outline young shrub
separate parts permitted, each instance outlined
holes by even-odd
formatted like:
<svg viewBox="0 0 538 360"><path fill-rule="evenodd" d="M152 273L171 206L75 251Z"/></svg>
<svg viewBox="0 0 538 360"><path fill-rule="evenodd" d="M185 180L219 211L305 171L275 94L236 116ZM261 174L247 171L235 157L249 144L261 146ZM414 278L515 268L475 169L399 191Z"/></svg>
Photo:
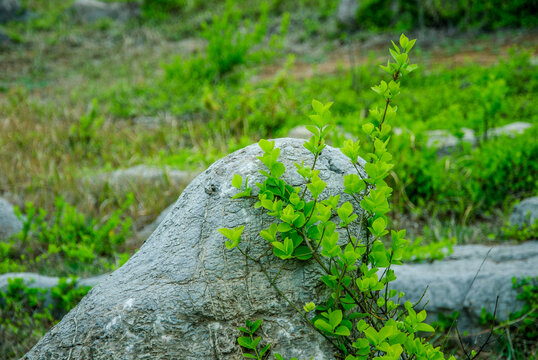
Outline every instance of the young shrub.
<svg viewBox="0 0 538 360"><path fill-rule="evenodd" d="M340 202L340 195L326 197L322 195L326 185L315 165L324 148L331 118L331 104L312 100L314 114L310 116L315 125L306 127L313 135L303 146L312 153L314 163L311 167L296 163L297 172L304 180L303 187L293 187L280 178L287 169L278 160L280 153L274 142L262 140L258 143L264 154L258 158L265 166L259 172L266 178L264 182L256 184L258 190L256 208L263 208L267 214L275 218L275 222L259 233L269 246L264 256L271 256L270 252L284 263L292 261L308 261L316 263L324 275L320 279L331 296L323 303L294 304L286 299L300 314L308 325L313 327L333 345L339 356L347 360L372 359L444 359L444 354L420 335L435 330L425 322L427 312L416 309L417 304L399 303L404 294L390 288L390 282L396 278L391 267L401 264L406 245L405 231L388 230L389 197L392 191L385 180L393 166L387 147L390 140L391 120L395 117L397 108L391 104L400 92L400 80L415 69L416 65L410 64L408 54L415 42L402 34L398 45L394 44L390 52L394 61L381 68L391 76L390 82L382 81L372 88L383 100L383 107L371 110L371 120L361 127L369 141L366 145L358 141L347 140L341 150L350 160L358 173L343 176L345 193L350 195L353 201ZM248 256L248 249L243 249L241 237L244 226L233 229L221 229L221 233L227 238L226 248L236 249L263 269L263 261ZM253 189L237 174L232 184L241 191L233 198L252 197ZM280 295L277 275L271 284ZM359 169L361 156L365 159L364 171ZM276 359L282 359L281 354L274 354ZM251 358L260 358L256 355L245 356ZM312 311L314 316L307 316Z"/></svg>

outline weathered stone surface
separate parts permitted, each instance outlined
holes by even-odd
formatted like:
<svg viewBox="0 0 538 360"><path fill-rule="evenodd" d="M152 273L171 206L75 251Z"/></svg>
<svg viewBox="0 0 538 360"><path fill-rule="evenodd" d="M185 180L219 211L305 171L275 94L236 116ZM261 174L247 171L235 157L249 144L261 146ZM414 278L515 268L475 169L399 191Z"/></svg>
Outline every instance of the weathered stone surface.
<svg viewBox="0 0 538 360"><path fill-rule="evenodd" d="M22 228L22 224L20 220L15 215L13 206L9 202L2 198L0 198L0 240L5 239L19 232Z"/></svg>
<svg viewBox="0 0 538 360"><path fill-rule="evenodd" d="M73 4L70 9L75 18L83 22L93 22L105 18L122 21L124 21L141 16L140 15L140 4L136 2L117 2L107 3L95 0L76 0Z"/></svg>
<svg viewBox="0 0 538 360"><path fill-rule="evenodd" d="M21 15L23 13L23 9L19 0L0 0L0 23L5 23L13 20L17 20Z"/></svg>
<svg viewBox="0 0 538 360"><path fill-rule="evenodd" d="M515 206L510 217L510 224L515 225L521 226L525 225L529 226L535 222L538 218L538 197L532 197L524 200Z"/></svg>
<svg viewBox="0 0 538 360"><path fill-rule="evenodd" d="M538 241L533 241L514 246L506 245L500 245L495 247L480 245L456 246L452 255L443 260L432 263L410 264L394 267L395 273L398 278L393 284L393 288L404 291L406 295L404 299L408 299L412 302L416 302L423 294L428 285L428 289L423 300L427 303L428 321L435 321L439 313L449 314L456 310L461 312L458 327L461 332L465 331L474 332L480 329L478 322L482 307L493 314L497 296L499 296L499 302L497 310L497 317L501 320L506 320L511 312L520 310L522 304L517 298L517 291L512 288L512 277L522 278L530 276L534 277L538 276ZM484 264L480 267L485 258Z"/></svg>
<svg viewBox="0 0 538 360"><path fill-rule="evenodd" d="M357 12L359 8L359 0L341 0L338 7L337 14L337 19L341 24L351 28L357 27Z"/></svg>
<svg viewBox="0 0 538 360"><path fill-rule="evenodd" d="M265 339L271 342L275 351L280 352L286 357L313 358L317 360L333 359L333 349L322 337L304 323L300 316L277 294L255 263L249 262L236 250L230 251L225 248L223 238L216 229L245 225L243 246L249 248L249 255L255 257L261 254L267 246L258 235L259 230L268 225L272 221L259 210L253 210L254 199L230 200L231 196L238 191L230 185L233 175L249 176L251 185L263 179L257 171L263 166L256 156L263 154L258 145L252 145L230 155L214 164L191 183L182 194L167 217L136 254L123 266L91 290L85 298L26 355L24 359L48 359L67 358L70 353L72 359L241 359L241 353L236 344L237 326L243 325L245 319L264 319L263 331ZM311 262L298 262L289 265L289 270L282 273L277 283L281 290L294 302L300 304L327 296L318 285L318 267ZM354 170L346 157L338 150L328 147L318 159L317 166L328 185L324 192L326 197L343 191L342 175ZM293 163L304 159L307 164L312 162L312 156L302 146L303 140L277 139L276 144L282 151L280 158L288 170L283 178L297 187L303 184L303 180L296 172ZM271 256L264 264L270 274L275 275L283 262Z"/></svg>

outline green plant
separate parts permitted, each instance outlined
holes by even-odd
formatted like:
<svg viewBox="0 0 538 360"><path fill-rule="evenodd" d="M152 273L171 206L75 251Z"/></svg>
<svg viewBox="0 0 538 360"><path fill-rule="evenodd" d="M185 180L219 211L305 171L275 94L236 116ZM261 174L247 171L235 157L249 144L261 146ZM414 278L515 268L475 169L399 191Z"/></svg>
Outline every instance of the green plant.
<svg viewBox="0 0 538 360"><path fill-rule="evenodd" d="M308 323L327 339L345 360L414 358L421 359L445 359L443 353L420 336L421 332L433 332L433 328L424 322L427 313L423 310L418 312L412 303L399 304L403 294L389 287L395 276L391 267L402 263L404 248L408 242L405 238L405 231L391 231L389 236L387 214L390 210L388 199L392 191L384 180L393 166L390 162L392 157L387 148L390 139L391 121L396 116L396 108L390 105L400 92L400 79L415 69L416 65L410 64L408 54L415 42L402 35L399 46L389 50L394 60L381 68L392 76L390 82L381 81L379 85L371 88L384 99L384 107L371 110L371 120L363 125L362 129L370 141L361 146L360 141L347 140L341 150L351 161L358 173L344 176L343 180L346 194L351 199L341 204L340 195L326 197L322 195L326 185L315 166L318 158L325 147L325 139L329 131L331 103L324 104L313 99L312 104L315 114L310 116L315 125L306 127L313 135L303 146L313 154L312 166L296 163L297 173L306 181L303 187L292 187L281 178L286 169L278 160L280 153L274 142L263 140L258 143L264 154L258 158L266 167L259 172L265 177L264 182L256 184L258 190L256 208L262 208L277 221L259 233L268 242L268 249L261 257L269 256L268 251L285 262L294 261L315 261L324 275L320 278L330 295L322 304L305 304L303 308L286 299ZM243 226L233 229L219 229L226 238L227 249L237 249L248 259L263 267L260 258L254 258L240 247ZM253 196L253 188L237 174L231 184L241 191L236 198ZM363 173L359 168L359 155L366 159ZM267 278L278 293L277 275L275 279ZM314 310L316 314L311 321L305 314ZM331 220L335 214L340 220L339 224ZM383 241L390 243L388 249Z"/></svg>
<svg viewBox="0 0 538 360"><path fill-rule="evenodd" d="M417 237L414 241L409 243L403 250L402 261L422 262L427 261L431 262L435 260L442 260L446 255L450 255L453 251L453 247L456 242L456 238L445 238L437 242L430 242L426 244L423 244L423 237Z"/></svg>
<svg viewBox="0 0 538 360"><path fill-rule="evenodd" d="M37 270L46 269L47 273L54 272L62 274L82 273L100 271L115 266L116 257L124 258L119 252L120 247L129 236L132 220L122 215L125 209L133 200L131 196L122 206L105 220L101 222L95 219L91 219L78 212L76 208L67 203L62 198L57 198L55 202L55 211L51 220L47 220L47 212L43 209L36 208L32 203L27 203L24 217L18 209L17 214L23 222L23 229L3 245L0 251L7 255L8 264L3 266L7 271L20 270ZM10 268L9 264L14 264L14 269Z"/></svg>
<svg viewBox="0 0 538 360"><path fill-rule="evenodd" d="M254 335L259 328L262 324L262 319L252 322L247 319L245 323L246 327L240 327L238 329L249 336L242 336L237 339L238 344L249 351L253 351L254 353L247 352L243 352L243 357L248 358L263 360L265 355L269 349L271 345L270 343L262 347L261 341L261 337L254 337Z"/></svg>
<svg viewBox="0 0 538 360"><path fill-rule="evenodd" d="M506 224L502 229L504 235L507 239L511 239L522 242L535 239L538 239L538 218L533 223L529 225L526 223L521 226L517 225Z"/></svg>
<svg viewBox="0 0 538 360"><path fill-rule="evenodd" d="M482 325L491 324L495 333L499 336L502 341L498 341L499 352L510 359L521 360L529 358L537 353L538 349L536 348L538 337L538 278L530 278L518 279L514 277L512 280L512 288L520 290L516 298L523 302L523 307L519 310L509 314L509 318L505 321L499 322L494 315L488 312L483 307L479 321Z"/></svg>
<svg viewBox="0 0 538 360"><path fill-rule="evenodd" d="M91 143L99 148L97 143L99 140L97 133L99 129L102 125L105 117L98 116L98 100L93 98L89 111L80 117L78 122L71 126L69 132L69 142L72 147L82 145L87 152L90 148Z"/></svg>
<svg viewBox="0 0 538 360"><path fill-rule="evenodd" d="M55 324L85 296L91 287L77 286L76 278L59 278L59 284L50 289L42 289L30 287L20 278L8 279L7 289L0 291L0 339L0 354L8 358L18 358L22 356ZM47 293L51 295L48 300Z"/></svg>

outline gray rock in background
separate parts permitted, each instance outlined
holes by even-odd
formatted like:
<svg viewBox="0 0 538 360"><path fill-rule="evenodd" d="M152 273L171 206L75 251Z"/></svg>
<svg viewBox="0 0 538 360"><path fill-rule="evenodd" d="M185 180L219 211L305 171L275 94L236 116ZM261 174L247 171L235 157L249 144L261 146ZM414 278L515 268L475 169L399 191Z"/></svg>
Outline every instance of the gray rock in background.
<svg viewBox="0 0 538 360"><path fill-rule="evenodd" d="M7 273L0 275L0 290L4 292L7 288L9 279L22 279L26 286L30 288L49 289L58 285L59 279L58 277L54 277L41 275L36 273ZM90 286L92 287L110 275L107 274L97 276L84 279L77 279L77 286Z"/></svg>
<svg viewBox="0 0 538 360"><path fill-rule="evenodd" d="M23 9L19 0L0 0L0 23L5 23L10 21L17 20L23 14Z"/></svg>
<svg viewBox="0 0 538 360"><path fill-rule="evenodd" d="M136 2L108 2L110 3L94 0L76 0L71 7L70 10L76 19L82 22L94 22L106 18L121 21L126 21L130 19L139 17L141 13L140 4Z"/></svg>
<svg viewBox="0 0 538 360"><path fill-rule="evenodd" d="M461 312L457 328L461 331L478 332L481 328L478 322L483 306L488 312L493 313L497 296L499 296L499 302L497 310L497 316L501 321L508 319L509 314L521 309L523 303L517 300L517 291L512 288L512 278L538 277L538 242L534 241L516 245L500 245L495 247L480 245L456 246L452 255L441 261L436 261L432 263L410 264L394 267L395 272L398 279L391 286L406 293L405 299L415 303L429 286L422 303L427 302L428 321L437 320L437 315L441 313L449 314L456 310Z"/></svg>
<svg viewBox="0 0 538 360"><path fill-rule="evenodd" d="M509 220L512 225L517 225L521 227L525 225L529 226L535 222L538 218L538 197L532 197L524 200L515 206L513 210Z"/></svg>
<svg viewBox="0 0 538 360"><path fill-rule="evenodd" d="M46 276L35 273L7 273L0 275L0 291L5 291L8 287L8 280L17 279L22 279L25 285L29 288L45 289L49 290L45 295L45 307L53 301L51 294L50 289L58 285L59 281L59 277L54 277ZM79 287L94 286L106 278L109 274L105 274L84 279L78 279L75 286ZM66 280L69 282L72 280L68 279Z"/></svg>
<svg viewBox="0 0 538 360"><path fill-rule="evenodd" d="M93 190L98 190L104 186L108 186L117 192L123 192L128 191L134 187L142 187L147 186L154 187L159 184L167 184L173 187L184 187L198 174L195 172L186 171L169 168L163 168L144 165L138 165L133 167L125 169L121 169L110 172L98 174L84 179L85 183Z"/></svg>
<svg viewBox="0 0 538 360"><path fill-rule="evenodd" d="M237 250L229 251L224 247L224 238L216 229L245 225L243 247L249 247L249 256L258 257L268 245L258 236L259 231L271 223L272 219L262 213L261 209L253 209L254 199L230 200L237 190L230 185L234 174L248 175L251 184L264 180L258 172L263 166L256 157L262 154L258 145L252 145L230 155L214 164L191 183L182 194L167 217L137 253L123 266L91 290L85 298L26 355L25 359L87 358L100 359L241 359L241 352L236 343L239 332L236 327L244 324L245 319L264 319L263 338L273 344L273 349L287 357L312 358L319 360L334 358L333 349L319 334L305 324L303 320L276 292L255 263L249 262ZM289 265L290 269L282 273L277 283L281 290L295 303L315 302L329 295L324 291L320 293L318 267L311 262L297 262ZM343 192L342 175L354 171L347 158L337 150L327 146L318 160L317 166L328 185L324 192L325 197ZM293 163L305 159L307 164L312 162L312 157L302 145L302 140L276 139L277 147L282 149L281 159L288 170L283 178L296 187L303 184L303 180L296 172ZM283 262L279 259L272 257L263 263L271 275L276 273Z"/></svg>
<svg viewBox="0 0 538 360"><path fill-rule="evenodd" d="M470 143L474 145L476 142L476 140L473 129L463 128L460 130L464 133L461 139L453 135L450 131L446 130L435 130L427 131L426 135L428 139L427 146L432 147L438 148L440 153L444 154L448 153L452 150L462 142L466 142Z"/></svg>
<svg viewBox="0 0 538 360"><path fill-rule="evenodd" d="M359 8L359 0L340 0L337 12L337 18L339 23L347 27L352 28L357 27L357 12Z"/></svg>
<svg viewBox="0 0 538 360"><path fill-rule="evenodd" d="M447 155L454 151L455 148L463 142L470 143L473 147L481 141L481 137L476 136L473 130L468 128L461 128L463 135L460 139L447 130L431 130L426 132L427 139L427 146L438 149L436 153L440 156ZM524 133L528 129L532 127L532 124L524 122L514 122L501 127L489 129L488 136L490 137L507 136L513 137Z"/></svg>
<svg viewBox="0 0 538 360"><path fill-rule="evenodd" d="M9 238L11 236L19 232L22 228L22 224L15 214L13 206L9 202L2 198L0 198L0 240Z"/></svg>
<svg viewBox="0 0 538 360"><path fill-rule="evenodd" d="M501 127L491 129L489 133L493 136L512 136L512 137L516 135L523 134L525 131L533 126L531 123L523 122L514 122Z"/></svg>

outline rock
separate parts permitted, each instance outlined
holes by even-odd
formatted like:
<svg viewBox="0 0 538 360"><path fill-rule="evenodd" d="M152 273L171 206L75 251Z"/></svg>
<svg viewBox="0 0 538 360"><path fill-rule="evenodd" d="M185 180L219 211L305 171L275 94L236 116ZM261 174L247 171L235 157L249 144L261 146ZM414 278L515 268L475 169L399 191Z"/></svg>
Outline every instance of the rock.
<svg viewBox="0 0 538 360"><path fill-rule="evenodd" d="M140 16L141 12L139 3L135 2L105 2L94 0L76 0L70 8L70 10L76 19L82 22L94 22L106 18L121 21L126 21Z"/></svg>
<svg viewBox="0 0 538 360"><path fill-rule="evenodd" d="M513 210L509 220L512 225L517 225L521 227L525 225L529 226L538 220L538 197L532 197L524 200L515 206Z"/></svg>
<svg viewBox="0 0 538 360"><path fill-rule="evenodd" d="M10 21L17 20L22 15L24 11L19 0L0 0L0 23L5 23Z"/></svg>
<svg viewBox="0 0 538 360"><path fill-rule="evenodd" d="M529 123L525 122L515 122L504 126L496 128L490 129L490 134L493 136L512 136L512 137L516 135L523 134L527 129L532 127L533 125Z"/></svg>
<svg viewBox="0 0 538 360"><path fill-rule="evenodd" d="M357 27L357 12L359 8L359 0L341 0L338 7L337 14L337 18L339 23L347 27L352 28Z"/></svg>
<svg viewBox="0 0 538 360"><path fill-rule="evenodd" d="M9 202L2 198L0 198L0 240L6 239L22 230L22 224L15 214L13 206Z"/></svg>
<svg viewBox="0 0 538 360"><path fill-rule="evenodd" d="M428 139L427 144L428 147L434 147L438 149L438 155L444 155L448 154L456 148L462 141L470 143L474 145L476 143L476 139L473 130L466 128L462 128L463 135L460 139L447 130L435 130L427 131L426 135Z"/></svg>
<svg viewBox="0 0 538 360"><path fill-rule="evenodd" d="M303 320L276 292L255 263L249 262L236 250L227 250L224 245L224 238L216 229L244 225L244 246L248 245L250 256L256 257L262 254L266 246L257 233L272 220L259 209L253 209L254 199L230 200L237 190L230 185L234 174L249 176L251 184L264 180L258 172L263 167L257 157L263 153L258 145L251 145L216 162L194 180L183 192L169 214L135 255L124 265L92 289L86 297L25 356L26 360L62 358L80 359L89 356L95 360L116 358L129 359L240 359L242 354L235 341L240 334L236 327L244 325L245 319L264 319L263 329L264 339L273 344L273 350L287 357L312 358L319 360L334 358L334 352L329 343L306 324ZM280 290L295 303L301 304L326 298L329 294L320 291L318 266L311 262L290 263L290 269L282 273L277 282ZM328 146L319 157L316 168L321 169L321 176L328 184L323 194L327 196L343 192L342 175L354 170L348 159L338 150ZM295 170L294 162L312 163L313 157L303 146L303 140L277 139L276 144L282 151L280 158L288 169L283 178L294 186L305 184ZM262 262L270 274L275 274L283 262L272 256Z"/></svg>
<svg viewBox="0 0 538 360"><path fill-rule="evenodd" d="M490 314L494 312L496 297L499 296L499 302L496 314L501 321L508 319L509 314L521 309L523 303L517 299L518 292L512 288L512 277L520 278L538 276L538 241L533 241L514 246L502 245L493 247L481 245L455 246L452 254L443 260L431 263L411 264L405 264L394 268L397 278L392 287L406 293L405 299L415 303L429 286L422 302L427 304L428 321L437 320L437 315L441 313L450 314L455 311L460 311L460 317L458 321L458 328L460 332L468 331L473 334L482 329L478 322L483 306Z"/></svg>
<svg viewBox="0 0 538 360"><path fill-rule="evenodd" d="M291 129L288 133L288 137L298 139L309 139L312 135L312 133L306 129L307 128L303 125L299 125Z"/></svg>
<svg viewBox="0 0 538 360"><path fill-rule="evenodd" d="M8 284L8 279L22 279L28 288L49 289L56 286L59 281L59 277L54 277L46 276L35 273L7 273L0 275L0 291L6 291ZM110 275L107 274L97 276L84 279L77 279L77 286L90 286L92 287Z"/></svg>
<svg viewBox="0 0 538 360"><path fill-rule="evenodd" d="M461 139L455 136L449 130L435 130L427 131L426 135L428 139L427 144L428 147L433 147L438 149L437 154L441 156L449 154L462 142L466 142L475 145L481 140L481 137L476 137L473 129L463 128L461 130L463 134ZM524 122L515 122L501 127L489 129L488 135L489 137L502 136L509 136L513 137L517 135L522 134L529 128L533 126L532 124Z"/></svg>
<svg viewBox="0 0 538 360"><path fill-rule="evenodd" d="M195 177L197 173L169 168L163 168L144 165L139 165L133 167L100 174L87 178L84 180L94 191L98 191L103 187L107 186L118 192L126 192L133 188L150 186L151 187L158 185L168 185L172 187L184 187Z"/></svg>

